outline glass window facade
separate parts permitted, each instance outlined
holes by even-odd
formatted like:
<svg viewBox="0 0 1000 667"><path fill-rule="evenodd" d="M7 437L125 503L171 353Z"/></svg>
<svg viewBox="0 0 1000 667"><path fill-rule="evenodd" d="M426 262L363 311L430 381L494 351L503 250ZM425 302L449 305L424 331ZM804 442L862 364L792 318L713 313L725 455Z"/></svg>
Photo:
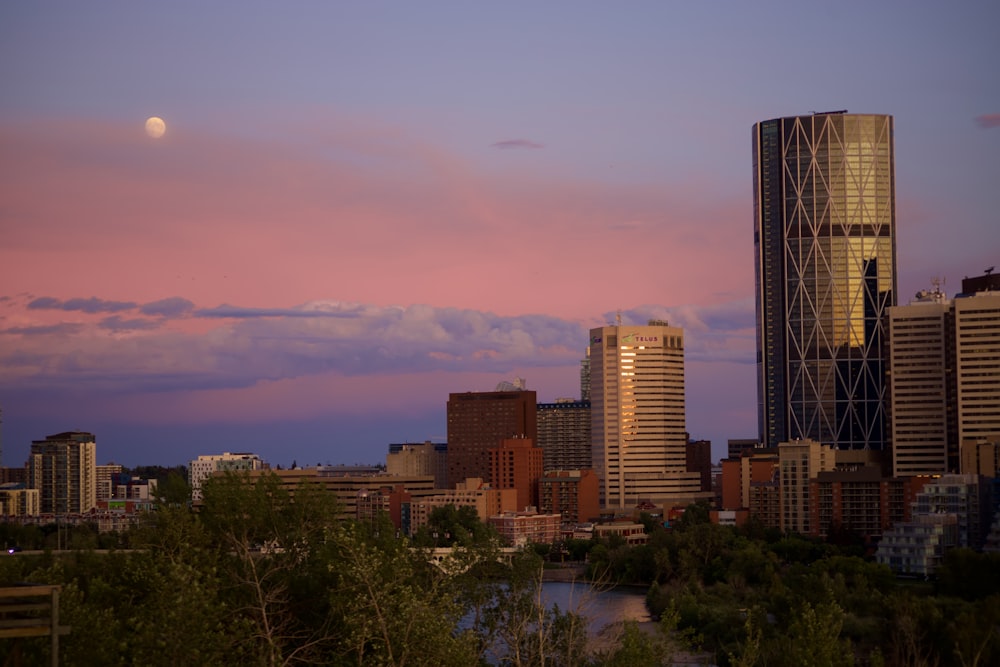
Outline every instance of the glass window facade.
<svg viewBox="0 0 1000 667"><path fill-rule="evenodd" d="M802 437L850 449L882 449L886 440L886 402L883 318L896 295L893 124L892 116L833 113L768 120L754 125L753 135L759 426L762 441L768 446Z"/></svg>

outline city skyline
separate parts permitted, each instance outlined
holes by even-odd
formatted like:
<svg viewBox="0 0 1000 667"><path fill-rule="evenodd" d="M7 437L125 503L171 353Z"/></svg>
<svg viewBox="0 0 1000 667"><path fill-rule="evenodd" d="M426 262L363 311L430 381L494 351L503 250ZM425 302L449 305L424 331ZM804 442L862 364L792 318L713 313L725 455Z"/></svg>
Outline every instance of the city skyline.
<svg viewBox="0 0 1000 667"><path fill-rule="evenodd" d="M275 464L383 461L390 442L443 440L448 393L491 390L499 381L523 376L542 402L579 397L579 368L590 328L610 323L619 309L626 324L662 319L685 330L688 429L694 439L712 439L716 459L729 438L756 437L752 208L748 131L759 120L841 108L895 116L898 302L940 277L951 295L962 279L997 263L997 152L1000 141L1000 94L993 82L1000 51L991 33L1000 8L850 3L816 8L776 4L728 8L642 3L623 8L560 3L543 6L467 7L460 5L268 8L180 3L157 7L129 3L22 5L0 8L0 275L0 388L4 465L22 465L33 439L78 428L99 437L98 462L177 464L207 453L252 450ZM163 137L148 137L144 122L153 115L166 121Z"/></svg>

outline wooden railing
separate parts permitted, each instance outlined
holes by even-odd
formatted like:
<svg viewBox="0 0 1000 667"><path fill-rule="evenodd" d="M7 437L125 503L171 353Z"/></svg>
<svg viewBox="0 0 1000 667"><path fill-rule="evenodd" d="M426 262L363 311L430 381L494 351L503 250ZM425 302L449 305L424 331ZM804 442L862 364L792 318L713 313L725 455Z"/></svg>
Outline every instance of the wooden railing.
<svg viewBox="0 0 1000 667"><path fill-rule="evenodd" d="M58 667L58 636L70 633L70 626L59 626L59 598L60 586L26 584L18 586L0 588L0 639L13 639L18 642L23 638L50 636L51 640L51 665ZM20 665L20 645L14 644L8 654L7 664Z"/></svg>

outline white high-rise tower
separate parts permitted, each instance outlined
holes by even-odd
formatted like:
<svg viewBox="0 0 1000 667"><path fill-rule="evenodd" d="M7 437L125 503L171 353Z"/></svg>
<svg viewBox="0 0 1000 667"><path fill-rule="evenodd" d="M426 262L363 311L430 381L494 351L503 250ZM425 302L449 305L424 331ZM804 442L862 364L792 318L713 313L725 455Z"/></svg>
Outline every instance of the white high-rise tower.
<svg viewBox="0 0 1000 667"><path fill-rule="evenodd" d="M692 498L700 491L700 475L687 471L683 331L662 321L652 321L646 326L609 326L590 330L589 358L592 413L592 462L600 480L601 503L604 508L633 507L640 501L659 502Z"/></svg>

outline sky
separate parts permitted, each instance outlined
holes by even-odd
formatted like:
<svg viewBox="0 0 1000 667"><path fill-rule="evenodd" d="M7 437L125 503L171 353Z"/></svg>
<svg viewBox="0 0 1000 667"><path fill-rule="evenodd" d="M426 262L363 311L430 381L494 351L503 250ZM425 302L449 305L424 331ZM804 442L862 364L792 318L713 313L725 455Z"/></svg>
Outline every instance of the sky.
<svg viewBox="0 0 1000 667"><path fill-rule="evenodd" d="M448 393L492 390L501 381L523 378L541 401L580 397L579 368L592 326L663 319L685 330L687 426L692 438L712 440L715 459L724 454L726 439L757 437L754 339L751 127L759 120L833 110L894 115L899 303L938 277L953 294L963 277L1000 263L1000 5L995 2L752 2L428 2L92 2L7 2L0 6L0 395L3 465L22 466L33 440L74 428L96 434L99 463L176 465L203 454L251 450L274 464L382 463L390 442L445 441ZM167 123L162 138L147 137L143 123L152 115Z"/></svg>

